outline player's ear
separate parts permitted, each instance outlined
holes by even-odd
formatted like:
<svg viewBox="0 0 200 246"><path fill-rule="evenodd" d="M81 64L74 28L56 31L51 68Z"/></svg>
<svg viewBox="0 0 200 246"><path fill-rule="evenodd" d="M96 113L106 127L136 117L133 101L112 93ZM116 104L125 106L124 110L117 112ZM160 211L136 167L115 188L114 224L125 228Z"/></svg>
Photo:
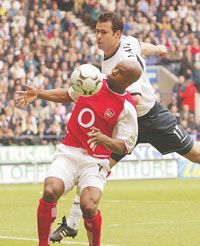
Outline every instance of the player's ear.
<svg viewBox="0 0 200 246"><path fill-rule="evenodd" d="M115 36L119 38L121 37L122 33L120 30L118 30L115 32Z"/></svg>
<svg viewBox="0 0 200 246"><path fill-rule="evenodd" d="M115 76L118 74L119 74L119 69L120 68L116 67L112 69L112 75Z"/></svg>

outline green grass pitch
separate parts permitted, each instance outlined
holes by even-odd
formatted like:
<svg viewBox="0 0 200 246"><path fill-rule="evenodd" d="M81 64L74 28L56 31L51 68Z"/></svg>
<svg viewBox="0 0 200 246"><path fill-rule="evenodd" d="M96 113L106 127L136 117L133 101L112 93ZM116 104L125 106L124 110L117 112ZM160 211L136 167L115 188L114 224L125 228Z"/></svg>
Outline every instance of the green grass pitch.
<svg viewBox="0 0 200 246"><path fill-rule="evenodd" d="M110 181L107 185L101 201L100 207L103 218L102 233L102 241L101 246L200 246L200 180L139 180L137 181ZM40 184L27 184L23 185L0 185L0 246L37 246L36 213L38 200L42 193L43 186ZM55 229L63 214L66 214L70 207L75 193L72 192L60 200L57 207L57 218L52 229ZM85 231L82 222L76 239L67 238L60 244L50 244L53 245L88 245Z"/></svg>

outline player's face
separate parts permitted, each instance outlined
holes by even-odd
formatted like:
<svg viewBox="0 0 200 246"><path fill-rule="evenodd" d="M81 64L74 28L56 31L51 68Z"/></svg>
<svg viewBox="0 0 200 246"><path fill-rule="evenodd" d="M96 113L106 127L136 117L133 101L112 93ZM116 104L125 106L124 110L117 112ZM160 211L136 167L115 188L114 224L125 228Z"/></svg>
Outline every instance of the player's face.
<svg viewBox="0 0 200 246"><path fill-rule="evenodd" d="M110 82L109 82L113 87L117 88L122 91L126 89L125 88L130 84L126 82L126 72L122 66L119 63L112 71L110 75L109 74L110 80Z"/></svg>
<svg viewBox="0 0 200 246"><path fill-rule="evenodd" d="M114 67L111 73L108 77L109 77L109 83L113 89L114 88L116 89L114 90L122 91L124 90L134 82L132 81L137 81L141 75L142 74L142 70L138 63L137 62L133 60L127 59L128 60L124 60L118 63L115 68Z"/></svg>
<svg viewBox="0 0 200 246"><path fill-rule="evenodd" d="M97 22L96 27L96 38L97 44L99 49L103 50L105 55L107 56L112 55L118 46L120 41L121 33L121 31L119 31L113 32L112 27L112 23L110 22Z"/></svg>

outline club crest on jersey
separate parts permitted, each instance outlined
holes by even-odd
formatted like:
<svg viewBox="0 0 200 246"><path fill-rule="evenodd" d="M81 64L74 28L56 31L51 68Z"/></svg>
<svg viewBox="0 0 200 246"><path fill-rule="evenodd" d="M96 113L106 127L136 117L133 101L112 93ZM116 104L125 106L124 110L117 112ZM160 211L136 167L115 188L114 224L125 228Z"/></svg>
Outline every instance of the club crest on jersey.
<svg viewBox="0 0 200 246"><path fill-rule="evenodd" d="M106 109L106 111L104 113L104 117L107 118L111 118L115 115L115 111L111 108L110 108Z"/></svg>

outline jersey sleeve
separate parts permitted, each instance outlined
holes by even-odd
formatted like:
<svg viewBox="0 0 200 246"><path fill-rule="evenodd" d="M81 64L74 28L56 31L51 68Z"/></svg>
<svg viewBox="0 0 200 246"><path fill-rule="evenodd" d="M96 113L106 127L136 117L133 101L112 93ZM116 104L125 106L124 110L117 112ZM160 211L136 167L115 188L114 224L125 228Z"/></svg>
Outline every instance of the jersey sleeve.
<svg viewBox="0 0 200 246"><path fill-rule="evenodd" d="M134 51L135 51L137 55L141 55L141 45L139 40L138 39L131 36L128 36L130 42Z"/></svg>
<svg viewBox="0 0 200 246"><path fill-rule="evenodd" d="M131 153L136 143L138 135L138 126L136 109L135 108L130 102L126 101L125 101L124 105L124 109L119 116L117 122L116 126L114 127L113 136L114 139L118 139L123 140L126 146L127 152L127 153Z"/></svg>
<svg viewBox="0 0 200 246"><path fill-rule="evenodd" d="M74 88L70 86L67 91L69 96L72 100L72 101L76 103L79 97L80 96L78 92L73 89Z"/></svg>
<svg viewBox="0 0 200 246"><path fill-rule="evenodd" d="M135 93L141 94L142 95L141 80L140 79L130 85L127 89L128 92L132 94Z"/></svg>

